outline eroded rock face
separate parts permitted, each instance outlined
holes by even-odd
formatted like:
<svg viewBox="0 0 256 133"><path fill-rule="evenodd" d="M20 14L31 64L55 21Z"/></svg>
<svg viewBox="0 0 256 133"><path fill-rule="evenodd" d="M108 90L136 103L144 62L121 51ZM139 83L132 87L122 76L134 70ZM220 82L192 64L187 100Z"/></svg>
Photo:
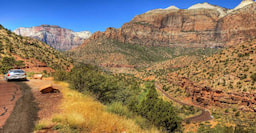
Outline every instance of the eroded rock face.
<svg viewBox="0 0 256 133"><path fill-rule="evenodd" d="M217 38L219 42L222 42L227 44L230 45L244 42L245 41L255 38L256 34L256 11L255 13L256 7L256 3L252 3L254 4L247 5L247 6L243 8L232 12L228 15L222 18L218 21L218 26L216 34L218 34Z"/></svg>
<svg viewBox="0 0 256 133"><path fill-rule="evenodd" d="M77 32L73 32L72 30L62 28L58 26L48 25L40 25L42 26L38 26L30 28L19 28L13 31L18 35L32 37L38 39L59 50L68 50L76 46L78 46L82 44L84 40L85 39L89 38L91 35L92 34L88 31Z"/></svg>
<svg viewBox="0 0 256 133"><path fill-rule="evenodd" d="M249 40L256 36L256 4L248 0L246 6L241 7L239 10L232 10L232 12L224 8L219 7L211 5L207 3L199 4L192 6L188 9L182 10L177 9L179 8L156 9L140 15L134 17L132 21L123 25L120 29L109 28L104 32L95 32L90 39L86 40L85 45L89 40L106 39L112 39L117 40L124 43L139 44L150 46L174 46L197 47L202 47L223 46L227 44L234 44Z"/></svg>

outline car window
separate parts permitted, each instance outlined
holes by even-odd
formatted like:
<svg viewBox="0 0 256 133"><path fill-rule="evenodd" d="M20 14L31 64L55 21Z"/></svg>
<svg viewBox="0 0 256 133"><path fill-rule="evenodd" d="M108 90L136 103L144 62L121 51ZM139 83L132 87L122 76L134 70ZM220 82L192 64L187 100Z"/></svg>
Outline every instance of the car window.
<svg viewBox="0 0 256 133"><path fill-rule="evenodd" d="M22 70L12 70L9 72L14 73L24 73L24 71Z"/></svg>

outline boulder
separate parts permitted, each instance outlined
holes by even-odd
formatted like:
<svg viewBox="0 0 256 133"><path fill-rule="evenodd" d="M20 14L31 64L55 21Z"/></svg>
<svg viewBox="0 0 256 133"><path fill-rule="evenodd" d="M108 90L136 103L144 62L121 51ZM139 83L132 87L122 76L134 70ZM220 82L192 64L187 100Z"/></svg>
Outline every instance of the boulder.
<svg viewBox="0 0 256 133"><path fill-rule="evenodd" d="M44 74L34 74L33 77L33 79L41 79L42 81L43 75Z"/></svg>
<svg viewBox="0 0 256 133"><path fill-rule="evenodd" d="M59 93L61 92L57 89L53 88L53 85L51 84L43 86L38 90L43 94L50 93Z"/></svg>

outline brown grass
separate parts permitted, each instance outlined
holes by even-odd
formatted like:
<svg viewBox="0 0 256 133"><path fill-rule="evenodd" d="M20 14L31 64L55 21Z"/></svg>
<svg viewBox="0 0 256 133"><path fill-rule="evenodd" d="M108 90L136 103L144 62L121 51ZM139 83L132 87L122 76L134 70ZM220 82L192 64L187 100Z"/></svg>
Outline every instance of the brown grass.
<svg viewBox="0 0 256 133"><path fill-rule="evenodd" d="M60 91L63 93L63 99L60 107L62 111L58 114L55 114L52 119L52 122L41 121L38 125L51 125L51 123L57 125L52 128L59 128L60 131L65 132L71 132L75 131L82 132L97 133L101 132L108 133L120 133L124 132L131 133L158 132L156 129L146 130L141 129L133 120L124 118L120 116L107 112L106 111L106 106L103 105L90 96L84 95L68 88L68 83L63 83L58 82L57 84L64 88Z"/></svg>

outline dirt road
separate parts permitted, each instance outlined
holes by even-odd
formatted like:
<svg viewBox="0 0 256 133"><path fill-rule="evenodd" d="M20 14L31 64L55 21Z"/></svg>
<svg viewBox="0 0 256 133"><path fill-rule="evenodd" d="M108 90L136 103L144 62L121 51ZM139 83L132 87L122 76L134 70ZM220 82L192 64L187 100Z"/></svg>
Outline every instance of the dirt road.
<svg viewBox="0 0 256 133"><path fill-rule="evenodd" d="M204 108L189 104L185 103L182 102L175 99L170 96L163 90L162 89L159 85L155 84L157 90L161 91L162 93L163 94L169 99L179 104L184 105L193 106L200 109L201 110L201 114L185 119L184 121L196 122L200 122L207 121L212 119L211 115L209 111L205 109Z"/></svg>
<svg viewBox="0 0 256 133"><path fill-rule="evenodd" d="M0 127L2 127L5 122L10 115L15 105L16 101L20 98L21 94L20 87L14 83L7 83L3 81L0 80Z"/></svg>
<svg viewBox="0 0 256 133"><path fill-rule="evenodd" d="M34 127L36 121L42 119L51 117L53 113L57 113L60 111L58 105L61 103L62 95L61 93L56 93L42 94L39 90L42 86L51 85L55 88L60 90L62 88L54 85L51 80L38 80L32 79L28 81L24 81L6 82L0 79L0 133L28 133L33 132Z"/></svg>
<svg viewBox="0 0 256 133"><path fill-rule="evenodd" d="M0 133L28 133L33 132L34 124L34 123L37 119L38 106L36 102L35 103L34 98L32 94L31 88L25 83L27 81L21 82L20 82L16 81L18 82L12 82L7 84L12 84L14 83L20 86L20 88L22 95L18 100L10 116L7 120L4 126L0 129Z"/></svg>

